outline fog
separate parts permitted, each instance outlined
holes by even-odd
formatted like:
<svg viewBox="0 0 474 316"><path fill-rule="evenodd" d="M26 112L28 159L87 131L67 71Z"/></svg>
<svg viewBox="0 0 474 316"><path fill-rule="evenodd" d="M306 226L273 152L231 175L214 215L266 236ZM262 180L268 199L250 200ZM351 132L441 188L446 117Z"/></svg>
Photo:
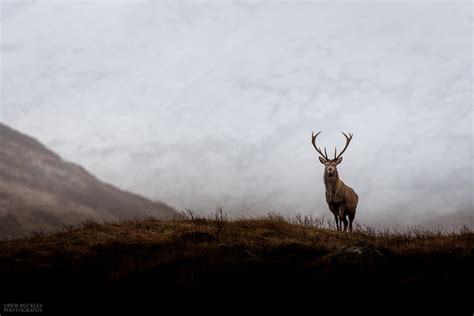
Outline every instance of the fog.
<svg viewBox="0 0 474 316"><path fill-rule="evenodd" d="M257 215L266 213L330 215L324 198L323 167L310 141L312 130L322 131L318 143L332 154L335 146L341 150L345 141L341 131L354 133L354 137L338 169L341 179L359 194L358 221L383 225L437 223L436 217L450 223L462 220L474 221L473 205L472 28L472 3L416 3L226 2L79 2L1 1L1 121L38 139L66 159L81 164L98 177L120 187L172 205L180 210L188 209L207 215L220 205L232 215Z"/></svg>

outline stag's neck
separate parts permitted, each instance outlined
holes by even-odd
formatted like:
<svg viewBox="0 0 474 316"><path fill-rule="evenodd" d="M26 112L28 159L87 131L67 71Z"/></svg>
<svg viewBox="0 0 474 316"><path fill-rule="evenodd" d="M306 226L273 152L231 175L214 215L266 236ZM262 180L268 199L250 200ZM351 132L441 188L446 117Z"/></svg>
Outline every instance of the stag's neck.
<svg viewBox="0 0 474 316"><path fill-rule="evenodd" d="M326 191L333 192L336 190L339 179L338 172L336 171L334 175L330 176L329 176L328 172L325 171L324 176L324 181L326 189Z"/></svg>

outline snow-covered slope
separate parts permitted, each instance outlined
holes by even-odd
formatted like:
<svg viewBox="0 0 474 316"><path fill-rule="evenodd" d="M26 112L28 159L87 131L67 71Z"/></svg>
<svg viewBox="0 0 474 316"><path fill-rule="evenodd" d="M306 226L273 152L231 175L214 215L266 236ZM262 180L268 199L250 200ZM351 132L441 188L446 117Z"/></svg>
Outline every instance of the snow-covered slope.
<svg viewBox="0 0 474 316"><path fill-rule="evenodd" d="M101 2L32 2L11 10L9 2L2 2L1 75L1 121L35 136L66 158L79 162L102 178L126 188L178 206L205 211L221 205L243 210L247 208L290 213L312 211L327 213L322 180L322 168L309 142L312 129L322 130L321 143L329 148L345 143L340 131L351 131L355 136L340 168L341 177L360 195L359 219L368 220L376 216L393 221L419 221L421 217L445 214L472 206L472 82L471 65L472 17L469 4L429 3L347 4L244 2L223 3Z"/></svg>

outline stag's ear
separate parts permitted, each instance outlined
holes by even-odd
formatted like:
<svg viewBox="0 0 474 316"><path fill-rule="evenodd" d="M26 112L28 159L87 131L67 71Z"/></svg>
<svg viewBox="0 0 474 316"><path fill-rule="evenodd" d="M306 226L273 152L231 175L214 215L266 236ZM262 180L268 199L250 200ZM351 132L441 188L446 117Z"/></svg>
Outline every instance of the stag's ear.
<svg viewBox="0 0 474 316"><path fill-rule="evenodd" d="M336 164L340 164L342 161L342 157L340 157L336 160Z"/></svg>
<svg viewBox="0 0 474 316"><path fill-rule="evenodd" d="M320 156L319 159L322 164L325 164L326 163L326 159Z"/></svg>

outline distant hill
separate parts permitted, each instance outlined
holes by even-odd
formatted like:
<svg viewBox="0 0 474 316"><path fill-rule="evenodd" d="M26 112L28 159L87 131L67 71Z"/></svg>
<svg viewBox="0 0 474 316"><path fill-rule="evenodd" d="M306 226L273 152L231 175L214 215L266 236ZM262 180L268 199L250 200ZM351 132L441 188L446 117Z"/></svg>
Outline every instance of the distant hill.
<svg viewBox="0 0 474 316"><path fill-rule="evenodd" d="M138 195L121 190L97 179L80 166L63 160L58 155L47 148L35 139L12 129L5 125L0 123L0 236L23 234L38 230L51 230L78 223L85 220L103 221L120 220L139 217L152 216L161 218L174 216L176 212L164 203L154 202Z"/></svg>

